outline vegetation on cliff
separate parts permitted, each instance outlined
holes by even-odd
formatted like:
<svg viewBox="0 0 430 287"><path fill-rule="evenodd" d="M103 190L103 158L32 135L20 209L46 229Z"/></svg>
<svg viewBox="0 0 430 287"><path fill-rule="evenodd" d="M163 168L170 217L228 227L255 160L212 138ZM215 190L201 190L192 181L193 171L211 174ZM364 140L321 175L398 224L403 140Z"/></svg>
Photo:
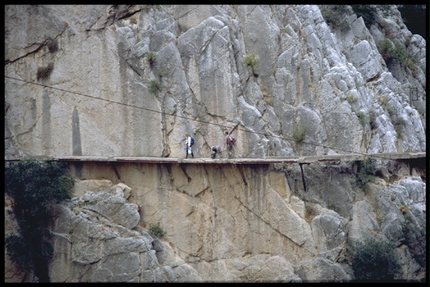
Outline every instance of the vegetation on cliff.
<svg viewBox="0 0 430 287"><path fill-rule="evenodd" d="M50 236L50 232L47 228L50 217L48 207L50 203L58 203L65 199L69 198L71 189L74 183L73 179L66 176L67 168L67 163L50 161L45 161L28 160L17 162L6 162L5 169L5 188L6 193L13 198L13 208L19 228L19 235L10 235L6 237L6 249L8 254L21 270L27 275L33 272L40 282L49 282L48 269L48 262L53 252L53 248L47 240Z"/></svg>
<svg viewBox="0 0 430 287"><path fill-rule="evenodd" d="M369 280L374 281L388 281L393 280L400 270L400 266L396 252L395 246L389 242L372 238L363 241L354 243L350 249L351 255L352 253L351 265L354 271L355 279L357 281L368 282Z"/></svg>

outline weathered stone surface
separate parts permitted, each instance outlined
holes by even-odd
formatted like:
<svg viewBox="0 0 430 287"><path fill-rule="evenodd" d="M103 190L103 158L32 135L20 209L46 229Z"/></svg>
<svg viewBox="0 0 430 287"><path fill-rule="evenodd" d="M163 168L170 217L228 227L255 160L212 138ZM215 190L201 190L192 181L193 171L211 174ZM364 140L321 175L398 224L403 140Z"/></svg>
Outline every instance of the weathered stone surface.
<svg viewBox="0 0 430 287"><path fill-rule="evenodd" d="M303 267L306 273L306 281L309 282L348 282L351 278L344 270L340 265L324 258L319 257L314 260L310 262L304 262Z"/></svg>
<svg viewBox="0 0 430 287"><path fill-rule="evenodd" d="M295 186L291 179L301 177L281 168L239 167L225 165L222 169L205 165L198 169L191 164L185 169L192 180L188 182L179 166L159 170L157 175L152 164L139 165L139 173L135 173L136 165L132 163L118 165L117 172L125 182L136 187L132 189L124 183L115 184L106 178L117 179L117 173L98 167L92 163L81 167L84 178L95 171L106 180L80 181L81 188L87 186L94 190L56 206L52 211L55 221L52 226L55 255L50 265L50 274L52 282L238 282L268 282L349 281L353 273L338 261L349 242L371 237L377 234L395 243L401 251L404 270L403 278L416 281L424 273L415 257L425 253L425 246L419 243L420 227L425 225L425 186L420 177L408 177L390 184L379 178L364 191L359 189L350 191L350 195L334 199L336 192L330 184L322 185L320 177L330 178L337 185L354 180L352 164L328 169L323 165L307 165L306 174L312 169L316 179L307 182L307 192L303 191L301 182ZM100 204L107 206L113 205L118 211L127 210L139 216L139 225L131 224L126 216L116 217ZM149 225L156 222L166 233L162 239L151 237L141 224ZM403 204L410 222L406 224L406 216L402 214ZM139 212L129 205L143 206ZM11 281L19 277L9 272ZM344 212L343 206L351 206L348 212ZM131 193L126 201L124 191ZM356 202L350 203L349 197L355 198ZM150 201L153 208L145 208ZM343 173L342 180L335 177ZM393 172L391 165L387 164L388 169Z"/></svg>
<svg viewBox="0 0 430 287"><path fill-rule="evenodd" d="M235 131L243 144L237 151L239 156L258 156L326 153L318 146L326 146L341 154L343 150L392 152L401 149L405 151L425 151L425 139L422 97L411 107L407 97L411 88L417 88L418 94L425 94L425 65L420 64L412 73L408 70L391 74L376 47L382 36L375 27L367 30L362 18L348 17L351 29L330 31L317 5L267 6L161 6L159 10L144 6L42 6L8 6L6 26L6 75L25 80L34 79L38 68L56 62L51 75L42 81L50 86L57 86L63 90L83 94L72 98L65 92L24 85L16 80L6 80L6 136L7 156L32 155L69 155L74 152L90 155L125 156L179 156L183 154L182 139L185 132L192 132L197 140L196 156L208 156L207 147L219 143L223 130L231 128L239 122L250 132ZM420 36L407 33L397 10L391 9L376 20L386 31L399 36L398 41L407 47L410 53L422 59L425 43ZM385 114L385 108L395 109L382 127L376 121L372 129L359 125L356 115L359 111L376 120ZM290 139L295 126L308 125L307 139L314 145L292 145ZM254 78L244 62L245 57L251 54L258 56L256 66L259 76ZM401 118L405 123L401 144L397 142L399 137L397 127L391 125ZM153 66L148 65L148 52L154 53L156 60ZM152 93L150 87L154 81L159 82L160 91ZM57 51L48 50L53 39L57 44ZM27 52L16 56L21 47L26 47ZM100 106L104 106L103 113L95 112ZM346 100L351 94L356 100ZM286 117L285 110L294 113ZM41 17L29 17L35 13ZM87 49L98 53L86 53ZM275 137L268 137L268 131Z"/></svg>
<svg viewBox="0 0 430 287"><path fill-rule="evenodd" d="M372 234L376 232L379 228L378 222L376 221L376 217L369 203L365 201L357 201L353 206L352 214L353 212L353 217L350 223L349 240L362 240L363 238L367 238L372 237Z"/></svg>
<svg viewBox="0 0 430 287"><path fill-rule="evenodd" d="M129 203L123 201L124 197L123 190L131 190L124 184L117 184L112 187L110 196L107 191L100 191L96 194L91 191L85 193L82 199L76 197L64 204L56 205L52 211L56 220L52 228L54 236L52 242L56 253L50 265L51 282L176 282L197 281L201 280L196 271L182 260L176 258L174 253L158 239L154 240L143 228L132 229L136 224L130 224L129 217L120 210L128 209ZM87 185L100 190L107 185L107 180L102 181L96 180L92 182L88 180ZM176 272L172 267L179 268ZM163 256L156 255L161 252ZM179 279L175 276L177 271ZM141 217L138 216L137 224Z"/></svg>
<svg viewBox="0 0 430 287"><path fill-rule="evenodd" d="M313 237L320 240L317 244L320 252L325 252L330 251L344 244L345 238L346 240L342 221L338 218L336 213L332 214L334 215L326 214L317 216L312 219L312 223ZM333 254L336 256L332 256L332 260L336 258L338 254Z"/></svg>
<svg viewBox="0 0 430 287"><path fill-rule="evenodd" d="M184 157L183 136L188 132L195 137L194 156L209 157L211 145L223 144L223 132L236 127L233 133L238 139L234 153L236 157L294 156L351 153L381 153L426 151L426 40L407 30L396 7L376 13L376 24L369 27L348 8L344 29L329 26L317 5L5 5L5 159L26 156L59 156ZM195 165L76 162L71 172L77 180L72 201L54 207L55 221L52 227L55 253L49 268L52 282L266 282L347 281L353 278L353 272L338 262L349 242L375 236L394 241L402 258L402 277L411 280L421 280L426 272L419 260L426 250L420 242L420 227L425 226L426 201L425 182L419 176L422 170L412 169L406 164L380 161L377 173L383 176L364 190L351 186L357 167L355 163L338 163L271 166L227 165L222 167ZM417 64L404 66L398 60L386 64L376 45L387 38L418 58ZM6 277L8 282L32 281L32 274L26 278L17 272L6 255ZM154 240L144 228L158 222L166 233L165 238ZM5 209L7 230L18 231L7 200ZM258 56L254 72L246 65L245 58L250 55ZM293 138L294 130L307 128L302 142ZM51 66L53 70L42 78L37 71ZM148 61L149 52L155 56L154 64ZM413 90L419 99L411 100Z"/></svg>

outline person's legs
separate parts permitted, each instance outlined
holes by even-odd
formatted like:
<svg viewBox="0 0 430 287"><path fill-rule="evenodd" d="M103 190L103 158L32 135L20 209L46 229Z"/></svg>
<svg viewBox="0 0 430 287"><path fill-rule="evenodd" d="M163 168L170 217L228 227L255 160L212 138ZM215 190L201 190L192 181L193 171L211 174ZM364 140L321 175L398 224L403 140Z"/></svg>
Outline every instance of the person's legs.
<svg viewBox="0 0 430 287"><path fill-rule="evenodd" d="M229 157L232 157L233 155L233 145L231 142L228 146L228 151Z"/></svg>

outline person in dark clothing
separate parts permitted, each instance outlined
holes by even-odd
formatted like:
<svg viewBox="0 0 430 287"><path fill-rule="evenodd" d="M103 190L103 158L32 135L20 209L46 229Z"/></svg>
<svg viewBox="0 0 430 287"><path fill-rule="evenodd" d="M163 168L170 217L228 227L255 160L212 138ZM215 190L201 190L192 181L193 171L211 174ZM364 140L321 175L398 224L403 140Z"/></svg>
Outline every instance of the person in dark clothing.
<svg viewBox="0 0 430 287"><path fill-rule="evenodd" d="M226 131L225 134L225 140L224 147L228 148L227 149L228 155L230 158L233 147L233 146L235 142L235 138L230 135L228 131Z"/></svg>
<svg viewBox="0 0 430 287"><path fill-rule="evenodd" d="M217 153L220 153L221 152L221 148L218 144L218 146L214 146L211 148L212 152L211 154L211 158L214 159L216 158Z"/></svg>

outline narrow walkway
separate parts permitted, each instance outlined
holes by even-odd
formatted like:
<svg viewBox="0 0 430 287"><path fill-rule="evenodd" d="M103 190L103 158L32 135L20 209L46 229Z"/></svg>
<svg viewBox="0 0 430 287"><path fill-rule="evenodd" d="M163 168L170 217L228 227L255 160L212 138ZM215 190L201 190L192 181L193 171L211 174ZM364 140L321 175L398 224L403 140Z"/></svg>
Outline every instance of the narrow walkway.
<svg viewBox="0 0 430 287"><path fill-rule="evenodd" d="M77 161L84 162L126 162L149 163L182 163L205 164L261 164L284 163L290 164L294 163L305 164L317 162L336 162L359 161L363 160L367 157L372 157L376 159L396 160L413 159L426 158L426 152L416 152L412 153L396 153L360 154L346 154L332 155L292 157L278 157L256 158L238 158L222 159L200 158L178 158L146 157L114 157L92 156L66 156L53 158L43 157L31 157L12 159L5 159L5 161L18 161L28 159L53 160L71 162Z"/></svg>

